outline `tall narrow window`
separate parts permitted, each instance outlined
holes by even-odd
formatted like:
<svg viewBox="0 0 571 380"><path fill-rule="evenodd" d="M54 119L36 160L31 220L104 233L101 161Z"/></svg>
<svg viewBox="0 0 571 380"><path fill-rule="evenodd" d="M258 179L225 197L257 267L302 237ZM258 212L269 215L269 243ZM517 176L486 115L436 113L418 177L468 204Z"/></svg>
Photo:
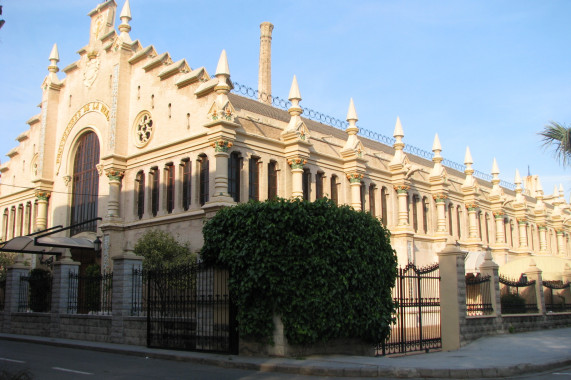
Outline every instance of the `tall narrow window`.
<svg viewBox="0 0 571 380"><path fill-rule="evenodd" d="M381 216L383 224L386 226L388 222L387 217L388 219L388 212L387 208L388 200L388 193L386 187L382 187L381 192Z"/></svg>
<svg viewBox="0 0 571 380"><path fill-rule="evenodd" d="M259 157L251 157L249 161L249 199L259 201Z"/></svg>
<svg viewBox="0 0 571 380"><path fill-rule="evenodd" d="M489 232L489 220L490 218L488 213L485 213L485 225L486 241L488 245L490 243Z"/></svg>
<svg viewBox="0 0 571 380"><path fill-rule="evenodd" d="M419 196L415 194L413 196L412 210L413 216L413 227L415 232L418 232L418 212Z"/></svg>
<svg viewBox="0 0 571 380"><path fill-rule="evenodd" d="M32 206L31 202L27 202L26 205L25 217L26 229L24 233L26 235L31 233L32 231Z"/></svg>
<svg viewBox="0 0 571 380"><path fill-rule="evenodd" d="M366 200L365 202L366 196L366 187L364 182L361 182L360 185L360 199L361 211L365 212L366 211L365 206L366 208Z"/></svg>
<svg viewBox="0 0 571 380"><path fill-rule="evenodd" d="M509 222L509 220L508 218L504 218L504 241L507 245L508 243L508 237L507 230L507 226Z"/></svg>
<svg viewBox="0 0 571 380"><path fill-rule="evenodd" d="M274 161L270 161L268 164L268 199L272 199L276 198L278 194L277 171L277 163Z"/></svg>
<svg viewBox="0 0 571 380"><path fill-rule="evenodd" d="M145 175L143 171L139 171L137 174L135 187L137 192L136 198L137 206L137 215L139 219L142 219L144 215L145 201Z"/></svg>
<svg viewBox="0 0 571 380"><path fill-rule="evenodd" d="M151 190L151 210L153 216L157 216L159 209L159 193L160 179L158 167L154 167L151 173L152 177Z"/></svg>
<svg viewBox="0 0 571 380"><path fill-rule="evenodd" d="M320 199L323 198L323 185L324 173L322 172L317 172L316 175L316 199Z"/></svg>
<svg viewBox="0 0 571 380"><path fill-rule="evenodd" d="M8 226L9 212L7 208L4 211L2 219L2 235L3 233L2 239L3 241L7 241L8 239Z"/></svg>
<svg viewBox="0 0 571 380"><path fill-rule="evenodd" d="M71 211L71 225L93 219L97 217L97 213L99 182L99 176L96 166L99 162L100 152L99 140L94 132L87 132L79 138L74 160ZM97 227L96 220L92 222L78 226L71 229L71 236L83 231L91 231L95 232Z"/></svg>
<svg viewBox="0 0 571 380"><path fill-rule="evenodd" d="M457 206L457 224L458 238L460 238L462 237L461 224L461 215L462 215L461 211L461 207L459 206Z"/></svg>
<svg viewBox="0 0 571 380"><path fill-rule="evenodd" d="M423 227L423 231L426 235L428 232L428 219L429 205L427 197L423 197L422 202L422 215Z"/></svg>
<svg viewBox="0 0 571 380"><path fill-rule="evenodd" d="M452 236L453 236L453 205L451 204L450 203L448 209L449 235Z"/></svg>
<svg viewBox="0 0 571 380"><path fill-rule="evenodd" d="M174 209L175 187L175 169L173 163L168 163L165 169L166 179L166 203L167 211L170 215Z"/></svg>
<svg viewBox="0 0 571 380"><path fill-rule="evenodd" d="M483 240L482 231L482 215L481 211L478 211L477 215L477 219L479 231L479 236L480 240Z"/></svg>
<svg viewBox="0 0 571 380"><path fill-rule="evenodd" d="M310 199L311 183L311 174L310 169L306 168L304 169L303 170L302 180L303 200L309 201Z"/></svg>
<svg viewBox="0 0 571 380"><path fill-rule="evenodd" d="M207 155L201 155L199 163L200 170L199 181L200 182L199 189L199 202L202 207L205 203L209 201L209 161Z"/></svg>
<svg viewBox="0 0 571 380"><path fill-rule="evenodd" d="M184 210L186 211L190 208L191 202L191 193L192 173L190 159L186 159L182 161L183 178L182 185L182 205Z"/></svg>
<svg viewBox="0 0 571 380"><path fill-rule="evenodd" d="M336 175L332 175L331 178L331 197L332 201L336 204L338 204L338 192L337 181L337 177Z"/></svg>
<svg viewBox="0 0 571 380"><path fill-rule="evenodd" d="M375 186L374 184L370 184L369 189L369 212L370 212L372 216L376 216L375 207L376 207L375 202Z"/></svg>
<svg viewBox="0 0 571 380"><path fill-rule="evenodd" d="M232 152L228 160L228 192L235 202L240 202L240 162L241 160L239 152Z"/></svg>

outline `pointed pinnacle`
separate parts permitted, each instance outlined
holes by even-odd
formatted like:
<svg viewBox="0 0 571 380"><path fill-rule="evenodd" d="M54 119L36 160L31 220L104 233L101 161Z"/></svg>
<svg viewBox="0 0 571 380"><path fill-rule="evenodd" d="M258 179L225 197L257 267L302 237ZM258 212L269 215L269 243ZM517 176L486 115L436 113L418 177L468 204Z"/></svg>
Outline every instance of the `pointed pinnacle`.
<svg viewBox="0 0 571 380"><path fill-rule="evenodd" d="M473 159L470 151L469 146L467 146L465 155L464 164L466 165L473 164Z"/></svg>
<svg viewBox="0 0 571 380"><path fill-rule="evenodd" d="M130 7L129 2L129 0L126 0L126 1L122 9L120 16L121 20L123 18L128 18L128 20L132 20Z"/></svg>
<svg viewBox="0 0 571 380"><path fill-rule="evenodd" d="M358 119L353 100L353 98L351 98L346 119L348 121L353 120L357 121Z"/></svg>
<svg viewBox="0 0 571 380"><path fill-rule="evenodd" d="M442 150L441 143L440 143L438 134L436 132L432 148L432 151L440 151Z"/></svg>
<svg viewBox="0 0 571 380"><path fill-rule="evenodd" d="M402 125L399 117L397 115L397 118L393 135L395 137L404 137L404 133Z"/></svg>
<svg viewBox="0 0 571 380"><path fill-rule="evenodd" d="M543 191L542 185L540 180L538 176L537 178L536 187L536 191Z"/></svg>
<svg viewBox="0 0 571 380"><path fill-rule="evenodd" d="M54 60L53 61L59 62L59 55L56 42L54 44L50 54L49 59L50 61Z"/></svg>
<svg viewBox="0 0 571 380"><path fill-rule="evenodd" d="M516 169L514 181L515 184L521 184L522 182L522 180L518 169Z"/></svg>
<svg viewBox="0 0 571 380"><path fill-rule="evenodd" d="M227 55L225 50L222 50L222 52L220 56L215 75L225 75L230 76L230 73L228 64Z"/></svg>
<svg viewBox="0 0 571 380"><path fill-rule="evenodd" d="M494 175L499 175L500 173L496 160L496 159L494 156L492 170L491 174Z"/></svg>
<svg viewBox="0 0 571 380"><path fill-rule="evenodd" d="M300 100L302 99L300 93L298 83L295 75L294 75L288 98L290 101L294 99Z"/></svg>

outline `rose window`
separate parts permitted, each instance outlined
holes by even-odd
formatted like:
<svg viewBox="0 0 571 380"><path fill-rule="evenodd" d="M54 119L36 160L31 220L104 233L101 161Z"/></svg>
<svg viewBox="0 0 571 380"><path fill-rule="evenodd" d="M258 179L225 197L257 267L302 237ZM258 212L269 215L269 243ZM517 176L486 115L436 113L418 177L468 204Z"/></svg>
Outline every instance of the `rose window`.
<svg viewBox="0 0 571 380"><path fill-rule="evenodd" d="M152 137L153 131L153 121L149 113L144 113L139 117L138 121L135 126L135 142L138 147L143 147L149 142Z"/></svg>

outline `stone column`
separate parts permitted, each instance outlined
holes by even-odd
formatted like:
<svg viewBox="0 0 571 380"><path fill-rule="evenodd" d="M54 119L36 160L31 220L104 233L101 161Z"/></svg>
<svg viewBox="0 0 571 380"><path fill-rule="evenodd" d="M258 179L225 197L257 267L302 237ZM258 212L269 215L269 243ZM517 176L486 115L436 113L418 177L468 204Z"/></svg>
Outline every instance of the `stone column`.
<svg viewBox="0 0 571 380"><path fill-rule="evenodd" d="M537 266L534 260L530 260L530 264L525 273L527 277L528 281L535 280L535 287L534 291L535 293L535 297L537 304L538 312L541 314L545 314L546 309L545 306L545 302L543 290L542 271Z"/></svg>
<svg viewBox="0 0 571 380"><path fill-rule="evenodd" d="M50 196L50 192L45 191L41 190L36 190L35 194L38 201L38 210L36 222L36 230L39 231L47 229L47 214L48 200Z"/></svg>
<svg viewBox="0 0 571 380"><path fill-rule="evenodd" d="M407 203L408 193L410 186L404 185L396 185L395 189L397 193L398 209L398 221L397 226L409 226Z"/></svg>
<svg viewBox="0 0 571 380"><path fill-rule="evenodd" d="M557 241L558 251L558 255L563 257L567 256L565 254L566 252L565 247L564 230L562 229L560 229L556 231Z"/></svg>
<svg viewBox="0 0 571 380"><path fill-rule="evenodd" d="M137 256L130 250L125 250L122 255L113 257L113 282L112 305L112 318L111 341L115 343L133 344L133 342L126 341L126 337L124 325L124 319L132 315L134 287L142 290L141 276L132 276L135 269L141 270L143 257ZM142 296L142 291L138 291L138 297ZM141 304L142 300L139 299L137 304Z"/></svg>
<svg viewBox="0 0 571 380"><path fill-rule="evenodd" d="M361 211L361 181L364 176L358 173L352 173L346 175L350 183L351 193L351 206L357 211Z"/></svg>
<svg viewBox="0 0 571 380"><path fill-rule="evenodd" d="M468 213L469 227L469 232L468 239L473 240L479 240L479 233L477 217L477 210L478 206L475 203L465 204Z"/></svg>
<svg viewBox="0 0 571 380"><path fill-rule="evenodd" d="M461 326L465 324L466 316L466 296L464 252L456 245L450 243L446 245L445 249L438 253L441 278L440 285L441 332L442 338L442 349L446 351L456 350L460 348L461 344Z"/></svg>
<svg viewBox="0 0 571 380"><path fill-rule="evenodd" d="M496 244L504 244L506 243L504 231L504 213L502 212L494 212L493 214L495 219L496 227Z"/></svg>
<svg viewBox="0 0 571 380"><path fill-rule="evenodd" d="M547 227L544 225L538 225L539 235L539 247L540 253L547 253Z"/></svg>
<svg viewBox="0 0 571 380"><path fill-rule="evenodd" d="M483 276L490 276L489 291L490 289L490 298L494 312L494 315L498 316L501 315L500 287L499 282L499 266L493 261L491 251L489 248L486 251L484 262L480 266L480 274Z"/></svg>
<svg viewBox="0 0 571 380"><path fill-rule="evenodd" d="M292 195L291 193L292 198L303 198L303 165L307 163L306 159L300 158L295 158L293 159L288 159L288 164L290 165L292 173Z"/></svg>
<svg viewBox="0 0 571 380"><path fill-rule="evenodd" d="M107 213L106 217L110 219L116 218L120 217L120 201L121 181L123 177L125 172L120 170L114 169L107 169L105 172L109 180L109 195L108 202Z"/></svg>
<svg viewBox="0 0 571 380"><path fill-rule="evenodd" d="M437 218L437 227L436 231L438 235L446 234L447 230L446 229L446 204L447 194L437 194L433 196L436 204Z"/></svg>
<svg viewBox="0 0 571 380"><path fill-rule="evenodd" d="M231 141L220 139L212 144L215 150L215 155L216 165L214 185L214 193L211 198L217 198L222 197L231 199L228 193L228 160L229 156L228 151L233 144Z"/></svg>
<svg viewBox="0 0 571 380"><path fill-rule="evenodd" d="M527 220L524 218L522 218L517 220L519 231L519 248L522 249L526 249L528 248L527 229Z"/></svg>

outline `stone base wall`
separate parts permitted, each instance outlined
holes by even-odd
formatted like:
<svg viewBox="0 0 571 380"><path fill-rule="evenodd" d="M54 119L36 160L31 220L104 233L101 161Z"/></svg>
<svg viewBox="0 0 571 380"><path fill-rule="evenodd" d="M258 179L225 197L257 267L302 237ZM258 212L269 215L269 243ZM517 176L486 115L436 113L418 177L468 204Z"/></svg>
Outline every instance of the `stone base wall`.
<svg viewBox="0 0 571 380"><path fill-rule="evenodd" d="M146 317L128 317L123 320L123 328L124 344L137 345L141 346L145 346L147 341L147 321Z"/></svg>
<svg viewBox="0 0 571 380"><path fill-rule="evenodd" d="M465 345L483 336L510 333L514 333L554 328L571 327L571 313L549 313L545 315L539 314L506 315L489 317L484 316L480 317L467 317L465 324L461 328L461 344Z"/></svg>
<svg viewBox="0 0 571 380"><path fill-rule="evenodd" d="M74 339L101 342L110 342L111 334L111 316L82 315L78 314L74 315L60 315L60 327L59 338Z"/></svg>
<svg viewBox="0 0 571 380"><path fill-rule="evenodd" d="M13 313L11 317L10 331L3 331L3 332L15 334L26 335L44 336L47 337L52 336L50 335L51 319L51 314L47 313Z"/></svg>

